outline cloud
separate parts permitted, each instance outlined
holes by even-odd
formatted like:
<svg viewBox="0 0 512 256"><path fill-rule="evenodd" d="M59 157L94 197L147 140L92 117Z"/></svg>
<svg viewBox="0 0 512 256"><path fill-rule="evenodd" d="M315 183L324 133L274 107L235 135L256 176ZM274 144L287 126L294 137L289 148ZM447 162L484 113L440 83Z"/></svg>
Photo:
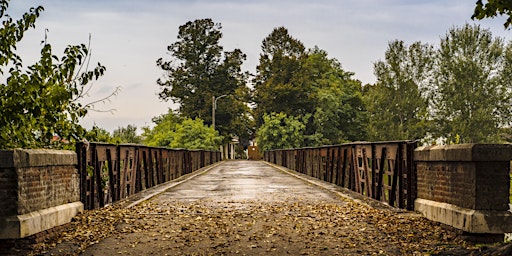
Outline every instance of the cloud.
<svg viewBox="0 0 512 256"><path fill-rule="evenodd" d="M159 89L155 82L163 73L154 65L157 58L168 57L166 47L176 40L179 26L189 21L202 18L210 18L222 24L223 37L221 43L226 50L240 49L248 55L244 67L253 73L258 63L262 40L276 27L285 26L293 37L299 39L309 48L316 45L328 52L331 58L337 58L347 71L356 72L354 77L366 83L374 83L373 62L383 58L388 42L399 38L409 44L415 41L436 44L441 36L453 26L460 26L467 22L473 23L470 19L475 2L464 0L385 0L346 0L342 1L320 0L315 1L301 0L218 0L214 1L198 0L152 0L146 1L124 0L102 0L78 1L56 0L29 0L23 1L11 1L11 6L15 6L16 12L20 14L31 6L44 5L45 11L36 24L36 30L28 33L19 48L27 60L36 61L40 50L40 41L44 39L44 29L49 28L48 40L54 47L56 53L60 54L67 44L87 43L89 33L92 34L92 63L100 62L108 68L105 76L95 83L96 90L91 92L93 97L103 95L116 86L122 86L122 91L108 106L117 109L116 114L92 113L84 122L96 121L99 126L109 129L132 124L139 126L150 123L151 118L166 112L168 107L175 107L169 102L161 102L157 96ZM510 31L503 30L502 19L479 21L485 27L491 27L493 33L510 39Z"/></svg>

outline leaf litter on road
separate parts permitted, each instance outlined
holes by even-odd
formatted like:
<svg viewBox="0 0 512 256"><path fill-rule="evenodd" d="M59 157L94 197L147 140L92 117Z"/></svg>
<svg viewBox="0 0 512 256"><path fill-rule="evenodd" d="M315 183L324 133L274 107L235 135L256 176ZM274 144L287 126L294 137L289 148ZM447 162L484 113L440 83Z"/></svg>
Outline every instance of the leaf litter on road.
<svg viewBox="0 0 512 256"><path fill-rule="evenodd" d="M257 255L262 254L285 255L429 255L452 250L477 255L480 249L471 247L456 239L455 234L442 225L428 220L416 214L403 214L381 209L376 209L360 203L342 199L338 202L294 199L281 202L244 201L226 202L209 200L160 202L153 200L145 202L130 209L112 206L102 209L84 212L73 219L73 221L53 244L74 244L73 250L58 250L59 246L49 251L48 255L57 255L61 252L68 254L79 254L91 249L91 253L141 255L151 254L162 255L232 255L236 254ZM109 243L108 250L94 247L99 243ZM43 252L53 245L47 243L34 253Z"/></svg>

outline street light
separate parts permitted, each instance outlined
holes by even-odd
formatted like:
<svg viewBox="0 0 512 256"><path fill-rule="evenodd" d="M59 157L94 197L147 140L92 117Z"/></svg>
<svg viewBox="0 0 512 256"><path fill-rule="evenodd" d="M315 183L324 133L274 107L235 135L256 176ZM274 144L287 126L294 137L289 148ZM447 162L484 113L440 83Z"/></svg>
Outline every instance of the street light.
<svg viewBox="0 0 512 256"><path fill-rule="evenodd" d="M227 96L229 95L222 95L216 98L215 96L212 96L212 126L215 131L215 111L217 107L217 100L219 100L219 99Z"/></svg>

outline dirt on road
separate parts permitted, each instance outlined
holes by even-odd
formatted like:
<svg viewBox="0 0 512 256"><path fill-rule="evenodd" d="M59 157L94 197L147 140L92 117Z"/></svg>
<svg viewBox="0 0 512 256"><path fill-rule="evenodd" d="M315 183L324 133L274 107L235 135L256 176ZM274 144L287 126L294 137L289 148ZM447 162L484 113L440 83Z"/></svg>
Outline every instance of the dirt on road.
<svg viewBox="0 0 512 256"><path fill-rule="evenodd" d="M184 183L169 189L159 195L127 209L126 202L99 210L87 211L76 217L63 233L54 240L39 245L28 254L59 255L437 255L499 255L504 252L503 247L486 247L470 245L458 240L454 231L442 225L428 220L415 213L400 211L359 199L354 200L331 189L330 185L318 186L318 181L309 182L307 177L298 178L260 162L233 161L225 163Z"/></svg>

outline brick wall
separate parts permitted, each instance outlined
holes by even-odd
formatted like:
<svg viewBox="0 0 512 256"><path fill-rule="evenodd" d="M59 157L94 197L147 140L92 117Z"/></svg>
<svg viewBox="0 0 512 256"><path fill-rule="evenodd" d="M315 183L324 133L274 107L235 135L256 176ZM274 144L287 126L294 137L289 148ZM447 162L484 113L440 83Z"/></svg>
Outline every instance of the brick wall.
<svg viewBox="0 0 512 256"><path fill-rule="evenodd" d="M497 241L503 241L503 234L512 232L512 214L509 210L510 164L512 157L512 145L493 144L463 144L459 145L438 146L417 148L414 153L414 157L417 169L417 197L415 201L415 209L431 220L438 221L472 234L483 234L490 235Z"/></svg>
<svg viewBox="0 0 512 256"><path fill-rule="evenodd" d="M83 205L80 201L79 175L77 168L77 156L73 151L50 150L30 150L16 149L14 150L0 150L0 243L5 239L15 239L27 237L69 222L79 211L83 210Z"/></svg>
<svg viewBox="0 0 512 256"><path fill-rule="evenodd" d="M434 201L448 203L465 208L479 210L496 210L500 211L509 209L510 163L510 155L511 149L510 145L462 144L458 145L427 147L416 149L415 160L417 164L417 185L418 193L417 197Z"/></svg>
<svg viewBox="0 0 512 256"><path fill-rule="evenodd" d="M0 151L0 216L20 215L68 203L79 201L79 179L78 172L76 168L77 161L75 153L71 151L53 150L20 150Z"/></svg>
<svg viewBox="0 0 512 256"><path fill-rule="evenodd" d="M5 216L16 215L17 213L18 192L17 175L16 171L12 167L12 160L14 151L0 151L0 216Z"/></svg>
<svg viewBox="0 0 512 256"><path fill-rule="evenodd" d="M65 166L50 166L46 167L33 167L20 169L18 173L18 183L20 187L18 203L18 214L25 214L34 211L73 202L80 200L78 182L79 177L76 169Z"/></svg>

